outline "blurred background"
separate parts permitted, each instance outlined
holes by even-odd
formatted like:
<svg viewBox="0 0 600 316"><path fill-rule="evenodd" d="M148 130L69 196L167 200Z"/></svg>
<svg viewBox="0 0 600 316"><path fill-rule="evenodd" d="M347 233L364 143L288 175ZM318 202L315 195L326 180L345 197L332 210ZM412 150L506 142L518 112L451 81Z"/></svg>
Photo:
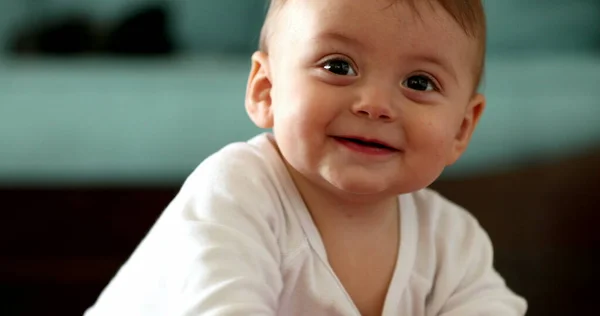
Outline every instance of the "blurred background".
<svg viewBox="0 0 600 316"><path fill-rule="evenodd" d="M255 50L265 10L265 0L187 0L163 1L141 0L0 0L0 261L0 315L81 315L92 303L176 193L186 177L203 159L229 142L244 141L260 132L249 120L242 106L251 53ZM598 292L600 259L594 258L600 251L600 196L600 0L489 0L484 2L488 13L489 48L483 89L489 104L468 151L460 162L449 169L432 187L470 210L488 231L496 247L496 265L511 287L530 301L530 315L591 315Z"/></svg>

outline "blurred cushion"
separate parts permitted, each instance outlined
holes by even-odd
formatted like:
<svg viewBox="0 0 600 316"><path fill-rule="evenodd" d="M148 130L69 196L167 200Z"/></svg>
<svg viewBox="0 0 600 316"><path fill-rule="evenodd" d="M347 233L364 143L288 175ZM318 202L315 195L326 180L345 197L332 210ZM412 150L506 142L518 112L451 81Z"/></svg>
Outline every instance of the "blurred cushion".
<svg viewBox="0 0 600 316"><path fill-rule="evenodd" d="M179 1L164 1L171 6L174 36L184 49L196 52L209 53L249 53L256 49L266 6L266 0L177 0ZM55 19L74 12L82 12L89 16L100 26L111 27L134 9L157 2L153 0L97 0L91 1L63 0L48 0L41 4L30 4L25 2L9 1L0 1L0 41L5 43L11 30L17 25L29 23L31 19L40 16L46 19Z"/></svg>
<svg viewBox="0 0 600 316"><path fill-rule="evenodd" d="M244 109L244 94L250 65L247 56L189 57L166 60L87 60L69 61L53 60L0 63L0 183L46 182L161 182L167 180L181 181L203 159L228 143L247 139L260 132L249 120ZM488 103L480 124L464 157L445 173L449 177L480 174L516 168L524 164L547 162L570 156L600 144L600 90L596 88L600 78L600 57L580 54L548 56L532 55L528 57L511 55L489 59L484 89Z"/></svg>

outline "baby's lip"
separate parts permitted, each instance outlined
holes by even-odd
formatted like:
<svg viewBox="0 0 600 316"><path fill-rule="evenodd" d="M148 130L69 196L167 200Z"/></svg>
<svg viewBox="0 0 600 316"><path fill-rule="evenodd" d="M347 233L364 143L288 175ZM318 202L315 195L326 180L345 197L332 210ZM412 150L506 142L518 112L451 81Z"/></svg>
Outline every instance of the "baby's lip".
<svg viewBox="0 0 600 316"><path fill-rule="evenodd" d="M367 144L371 144L383 147L390 150L396 151L400 151L400 149L395 147L392 145L384 141L374 138L370 138L359 136L349 135L346 135L342 136L334 136L334 138L344 139L346 140L355 141Z"/></svg>

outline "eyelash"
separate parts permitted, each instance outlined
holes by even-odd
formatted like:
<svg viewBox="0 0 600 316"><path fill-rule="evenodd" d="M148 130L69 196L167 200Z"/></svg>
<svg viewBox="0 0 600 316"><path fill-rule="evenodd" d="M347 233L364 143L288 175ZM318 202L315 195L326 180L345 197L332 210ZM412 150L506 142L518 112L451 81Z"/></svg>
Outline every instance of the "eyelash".
<svg viewBox="0 0 600 316"><path fill-rule="evenodd" d="M354 70L355 74L358 74L358 69L355 65L349 58L340 56L333 56L327 58L323 60L318 64L320 68L324 69L329 72L335 75L338 75L330 71L325 68L328 63L336 62L337 61L344 62L348 64L352 70Z"/></svg>
<svg viewBox="0 0 600 316"><path fill-rule="evenodd" d="M441 91L440 85L434 77L425 73L416 73L409 76L408 76L406 80L410 79L411 77L420 76L425 78L429 81L433 88L433 91L437 91L437 92Z"/></svg>

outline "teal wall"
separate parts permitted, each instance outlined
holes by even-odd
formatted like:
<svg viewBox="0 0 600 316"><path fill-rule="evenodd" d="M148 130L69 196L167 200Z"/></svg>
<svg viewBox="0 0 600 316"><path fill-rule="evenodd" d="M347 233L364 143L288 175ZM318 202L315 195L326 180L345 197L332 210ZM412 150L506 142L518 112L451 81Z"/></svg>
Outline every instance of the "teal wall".
<svg viewBox="0 0 600 316"><path fill-rule="evenodd" d="M536 50L541 52L552 51L572 51L584 49L596 49L600 47L599 33L600 25L600 0L574 0L570 1L558 0L484 0L488 18L490 54ZM198 52L207 51L231 52L251 49L256 42L266 4L264 0L165 0L173 9L173 29L174 35L186 49ZM0 36L6 35L6 25L13 25L29 13L47 16L60 16L70 12L80 11L105 24L109 24L139 5L158 2L154 0L44 0L38 1L4 0L0 4Z"/></svg>

